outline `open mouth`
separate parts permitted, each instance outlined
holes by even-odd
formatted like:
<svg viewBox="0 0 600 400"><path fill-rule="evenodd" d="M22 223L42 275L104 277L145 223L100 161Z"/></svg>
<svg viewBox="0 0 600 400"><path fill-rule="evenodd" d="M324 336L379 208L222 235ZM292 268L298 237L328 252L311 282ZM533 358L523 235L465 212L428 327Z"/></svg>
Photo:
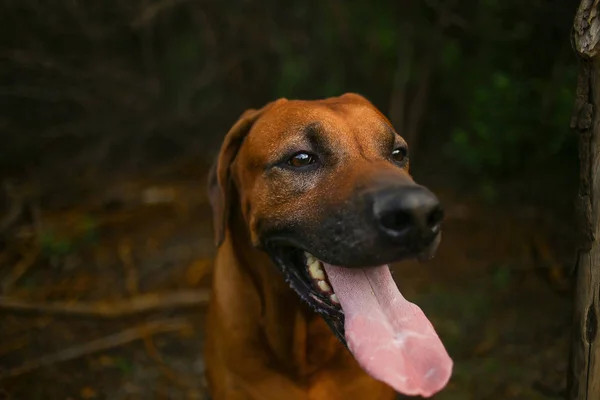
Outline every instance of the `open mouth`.
<svg viewBox="0 0 600 400"><path fill-rule="evenodd" d="M268 252L275 263L283 273L285 279L298 296L323 317L340 341L347 346L344 328L344 314L339 301L328 279L322 262L309 253L294 247L284 246L271 247Z"/></svg>
<svg viewBox="0 0 600 400"><path fill-rule="evenodd" d="M431 323L419 307L405 299L400 292L387 265L364 268L348 268L329 264L300 249L288 247L269 252L290 285L303 300L320 313L336 335L348 348L363 369L373 377L388 384L402 394L430 397L447 385L454 365Z"/></svg>

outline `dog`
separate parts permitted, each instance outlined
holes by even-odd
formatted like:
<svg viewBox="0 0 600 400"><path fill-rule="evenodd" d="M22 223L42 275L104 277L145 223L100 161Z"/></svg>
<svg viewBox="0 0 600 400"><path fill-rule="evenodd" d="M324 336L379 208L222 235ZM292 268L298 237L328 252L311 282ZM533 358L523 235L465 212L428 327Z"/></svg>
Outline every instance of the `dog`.
<svg viewBox="0 0 600 400"><path fill-rule="evenodd" d="M279 99L259 109L246 110L225 137L217 161L209 173L208 186L217 249L206 328L206 360L208 389L213 400L280 400L393 399L399 393L429 397L444 388L451 375L453 363L432 325L418 307L404 299L394 282L387 264L411 258L430 259L440 243L443 210L437 197L428 189L415 183L409 174L408 146L386 117L362 95L348 93L338 97L309 101Z"/></svg>

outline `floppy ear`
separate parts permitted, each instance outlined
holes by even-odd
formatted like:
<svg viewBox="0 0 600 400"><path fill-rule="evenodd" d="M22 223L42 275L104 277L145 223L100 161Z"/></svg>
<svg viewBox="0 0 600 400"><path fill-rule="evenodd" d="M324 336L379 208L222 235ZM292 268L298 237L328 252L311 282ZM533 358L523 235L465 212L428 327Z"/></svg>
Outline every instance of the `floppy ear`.
<svg viewBox="0 0 600 400"><path fill-rule="evenodd" d="M371 102L365 97L357 93L351 92L347 92L340 96L340 98L341 98L352 101L367 103L371 104Z"/></svg>
<svg viewBox="0 0 600 400"><path fill-rule="evenodd" d="M232 186L230 167L234 160L240 148L255 122L270 108L284 99L279 100L268 104L259 110L251 109L244 112L226 135L222 144L219 155L209 171L208 182L208 194L213 213L213 222L215 241L216 246L219 247L224 240L228 217L231 205L231 192Z"/></svg>

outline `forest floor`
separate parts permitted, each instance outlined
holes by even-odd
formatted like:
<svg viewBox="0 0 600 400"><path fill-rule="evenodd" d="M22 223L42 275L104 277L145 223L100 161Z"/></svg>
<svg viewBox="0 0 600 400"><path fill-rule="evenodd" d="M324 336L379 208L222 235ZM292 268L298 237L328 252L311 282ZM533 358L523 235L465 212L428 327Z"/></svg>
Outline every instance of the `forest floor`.
<svg viewBox="0 0 600 400"><path fill-rule="evenodd" d="M214 252L208 202L205 193L206 165L189 163L165 172L119 180L111 179L69 204L26 202L13 207L24 215L12 226L0 248L0 399L40 399L205 399L203 348L203 322ZM420 305L432 321L455 362L455 372L447 389L433 398L440 400L560 399L564 391L571 320L570 290L565 268L571 261L568 245L553 234L553 227L536 207L493 206L435 184L431 188L440 196L447 210L443 241L435 259L425 264L409 262L394 265L395 277L405 296Z"/></svg>

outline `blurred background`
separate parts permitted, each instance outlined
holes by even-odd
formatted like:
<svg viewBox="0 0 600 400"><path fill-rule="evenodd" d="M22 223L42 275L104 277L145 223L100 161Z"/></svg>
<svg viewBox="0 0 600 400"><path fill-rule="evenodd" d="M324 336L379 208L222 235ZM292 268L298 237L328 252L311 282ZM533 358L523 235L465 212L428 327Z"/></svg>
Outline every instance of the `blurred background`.
<svg viewBox="0 0 600 400"><path fill-rule="evenodd" d="M395 277L406 296L420 305L432 320L457 365L451 383L436 399L554 399L564 394L571 312L571 276L576 236L573 205L578 183L577 137L569 130L578 66L568 38L578 1L463 0L343 1L169 0L91 1L0 0L0 8L0 340L0 399L204 399L203 320L214 252L209 207L205 192L206 173L226 132L244 110L281 97L312 99L358 91L384 112L410 144L412 175L439 195L448 213L438 257L426 264L406 263L395 266Z"/></svg>

